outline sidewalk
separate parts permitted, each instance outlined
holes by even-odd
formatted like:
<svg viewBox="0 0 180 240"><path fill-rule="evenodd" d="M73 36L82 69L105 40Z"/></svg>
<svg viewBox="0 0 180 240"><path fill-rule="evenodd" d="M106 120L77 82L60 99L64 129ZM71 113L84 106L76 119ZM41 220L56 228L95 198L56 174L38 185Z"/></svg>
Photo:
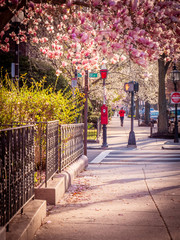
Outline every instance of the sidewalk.
<svg viewBox="0 0 180 240"><path fill-rule="evenodd" d="M49 206L48 215L45 220L43 225L37 232L33 240L85 240L132 240L180 240L180 162L176 162L172 163L169 161L165 163L151 164L135 164L131 165L125 164L93 164L89 163L87 170L83 172L74 180L73 184L60 202L55 206ZM137 149L127 149L130 120L125 118L124 127L120 128L119 118L113 118L108 127L107 133L108 139L108 150L114 150L133 151L135 155L137 151L154 150L164 152L168 154L169 151L179 153L180 151L174 148L174 150L162 149L166 144L167 140L159 139L149 139L149 129L142 127L137 127L137 123L135 123L135 132L137 145ZM88 155L89 161L106 149L101 149L101 144L88 144ZM172 145L173 141L169 143Z"/></svg>

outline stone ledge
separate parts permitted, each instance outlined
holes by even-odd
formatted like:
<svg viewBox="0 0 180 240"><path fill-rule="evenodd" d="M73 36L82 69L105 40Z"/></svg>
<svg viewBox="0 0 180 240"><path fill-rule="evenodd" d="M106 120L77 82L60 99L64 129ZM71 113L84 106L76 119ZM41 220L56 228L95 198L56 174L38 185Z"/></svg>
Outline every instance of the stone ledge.
<svg viewBox="0 0 180 240"><path fill-rule="evenodd" d="M6 240L6 228L4 227L0 227L0 239L2 240Z"/></svg>
<svg viewBox="0 0 180 240"><path fill-rule="evenodd" d="M40 200L31 200L23 209L23 214L19 213L12 220L9 225L9 232L6 232L6 240L32 240L33 238L35 233L41 225L43 221L43 220L46 216L46 201Z"/></svg>
<svg viewBox="0 0 180 240"><path fill-rule="evenodd" d="M73 179L82 171L88 166L88 158L84 155L82 155L79 159L68 167L62 172L58 174L55 174L52 179L49 180L46 188L44 184L41 188L35 188L35 198L38 199L46 200L48 204L52 205L56 205L60 199L61 199L68 188L72 183Z"/></svg>

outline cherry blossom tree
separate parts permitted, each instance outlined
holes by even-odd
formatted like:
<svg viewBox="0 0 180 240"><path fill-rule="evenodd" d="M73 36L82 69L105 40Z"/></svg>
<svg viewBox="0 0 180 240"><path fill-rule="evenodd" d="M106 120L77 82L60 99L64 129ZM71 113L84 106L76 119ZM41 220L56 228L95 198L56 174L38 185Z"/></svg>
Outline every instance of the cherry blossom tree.
<svg viewBox="0 0 180 240"><path fill-rule="evenodd" d="M27 42L27 35L34 44L41 44L40 50L44 56L50 59L63 59L57 69L57 75L61 72L63 68L72 65L80 71L84 76L86 70L98 70L104 58L108 64L115 64L121 61L122 53L129 56L133 62L138 64L143 67L147 66L149 61L155 61L159 60L159 80L161 85L159 95L160 102L159 107L161 118L163 119L165 106L164 89L163 83L165 82L166 69L170 61L176 61L179 57L180 30L179 21L179 11L180 5L179 0L116 0L89 0L85 1L77 0L60 0L44 1L36 0L32 1L18 0L0 0L0 16L2 20L0 24L0 49L4 51L9 51L10 44L9 43L10 38L18 43L21 41ZM18 11L23 11L25 15L25 19L21 22L22 27L18 34L11 30L11 20L12 16L18 14ZM167 127L162 120L160 132L167 132Z"/></svg>

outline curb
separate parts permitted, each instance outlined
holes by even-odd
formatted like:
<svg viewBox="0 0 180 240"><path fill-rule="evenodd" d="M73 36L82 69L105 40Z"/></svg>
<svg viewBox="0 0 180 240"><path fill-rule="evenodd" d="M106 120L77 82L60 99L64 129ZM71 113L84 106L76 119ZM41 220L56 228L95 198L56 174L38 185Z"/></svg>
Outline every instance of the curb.
<svg viewBox="0 0 180 240"><path fill-rule="evenodd" d="M4 240L29 240L33 239L35 233L42 224L44 219L46 216L46 201L40 200L31 200L28 204L24 206L23 211L23 213L18 213L9 224L9 232L5 232L6 238L5 236Z"/></svg>
<svg viewBox="0 0 180 240"><path fill-rule="evenodd" d="M180 147L168 146L170 147L164 146L162 146L162 149L167 150L180 150Z"/></svg>
<svg viewBox="0 0 180 240"><path fill-rule="evenodd" d="M35 188L35 199L37 199L46 200L48 204L52 205L56 205L63 196L66 191L71 184L75 177L88 166L88 160L87 156L83 155L80 158L68 167L62 172L54 175L53 178L48 181L47 186L46 188L44 184L41 188Z"/></svg>

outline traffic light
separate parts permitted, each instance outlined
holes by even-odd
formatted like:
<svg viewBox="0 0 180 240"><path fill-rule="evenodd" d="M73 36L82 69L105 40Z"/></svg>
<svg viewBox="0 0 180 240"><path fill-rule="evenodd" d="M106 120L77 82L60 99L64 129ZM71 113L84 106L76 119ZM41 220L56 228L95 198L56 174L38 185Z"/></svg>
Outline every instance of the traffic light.
<svg viewBox="0 0 180 240"><path fill-rule="evenodd" d="M139 83L138 82L134 82L134 92L138 92L139 88Z"/></svg>
<svg viewBox="0 0 180 240"><path fill-rule="evenodd" d="M124 86L124 91L129 92L138 92L139 88L139 83L134 81L134 83L132 80L131 82L125 83Z"/></svg>
<svg viewBox="0 0 180 240"><path fill-rule="evenodd" d="M133 92L134 90L134 83L132 82L128 82L130 83L125 83L124 86L124 91L129 92Z"/></svg>

